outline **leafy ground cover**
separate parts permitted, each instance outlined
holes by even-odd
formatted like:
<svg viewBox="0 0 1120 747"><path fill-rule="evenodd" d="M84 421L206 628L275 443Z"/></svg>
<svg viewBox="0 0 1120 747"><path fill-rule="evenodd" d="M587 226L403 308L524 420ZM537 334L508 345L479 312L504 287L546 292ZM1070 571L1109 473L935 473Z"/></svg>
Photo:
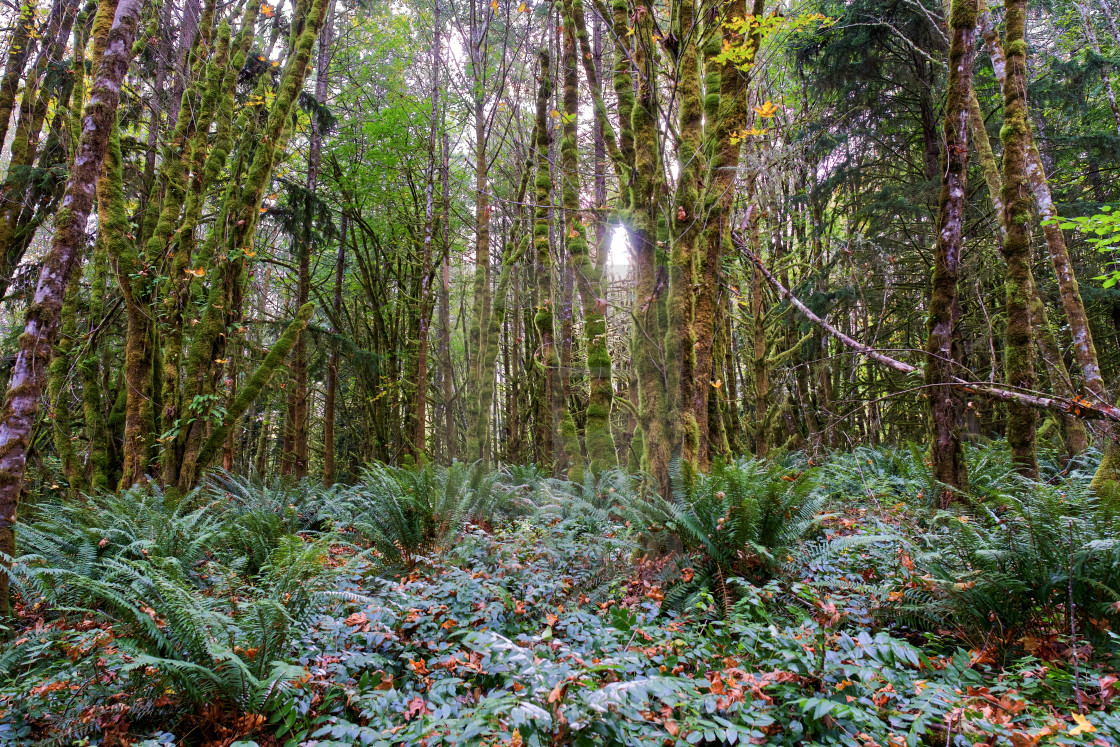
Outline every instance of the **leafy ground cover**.
<svg viewBox="0 0 1120 747"><path fill-rule="evenodd" d="M1002 444L972 451L973 493L950 511L938 512L924 497L938 494L917 450L859 450L813 465L799 455L722 467L667 501L649 493L641 481L615 472L579 485L545 478L530 467L483 475L463 465L407 471L374 466L356 486L280 488L248 484L227 476L180 500L151 491L40 504L19 537L24 554L13 567L19 614L0 653L0 741L6 744L627 745L745 744L942 745L1120 744L1117 690L1120 565L1116 507L1100 504L1086 490L1093 464L1053 465L1043 481L1031 484L1010 476Z"/></svg>

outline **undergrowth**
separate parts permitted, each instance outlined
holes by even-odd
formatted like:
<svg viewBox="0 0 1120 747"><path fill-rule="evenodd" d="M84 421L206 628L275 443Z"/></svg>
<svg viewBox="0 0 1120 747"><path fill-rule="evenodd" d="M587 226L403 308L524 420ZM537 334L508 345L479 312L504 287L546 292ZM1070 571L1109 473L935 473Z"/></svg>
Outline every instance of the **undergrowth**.
<svg viewBox="0 0 1120 747"><path fill-rule="evenodd" d="M584 745L758 744L941 745L1120 744L1120 717L1115 708L1120 613L1120 558L1116 508L1101 504L1087 491L1092 462L1056 465L1037 483L1012 476L1003 444L970 449L971 492L949 511L935 510L928 497L937 494L919 450L857 449L813 465L797 454L772 462L737 460L659 498L645 481L614 470L573 484L524 466L485 472L466 465L404 469L372 465L354 486L266 485L223 474L179 499L154 489L40 502L21 532L12 574L18 610L0 654L0 744L53 744Z"/></svg>

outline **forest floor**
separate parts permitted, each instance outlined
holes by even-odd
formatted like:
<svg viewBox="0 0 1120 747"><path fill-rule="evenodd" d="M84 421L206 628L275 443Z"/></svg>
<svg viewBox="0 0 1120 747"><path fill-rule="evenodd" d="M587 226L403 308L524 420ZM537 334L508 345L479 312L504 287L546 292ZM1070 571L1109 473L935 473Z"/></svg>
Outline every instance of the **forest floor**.
<svg viewBox="0 0 1120 747"><path fill-rule="evenodd" d="M1096 503L1086 490L1091 459L1029 484L1009 474L1004 446L972 450L974 509L934 510L925 497L936 494L917 450L859 450L814 466L796 454L769 465L746 461L718 470L670 504L644 493L636 480L615 472L581 485L545 478L529 467L482 474L463 466L414 471L374 467L353 487L266 487L225 476L183 500L141 490L77 502L49 498L37 504L20 536L22 553L13 570L19 613L0 653L0 744L628 745L719 744L971 745L1120 744L1118 511Z"/></svg>

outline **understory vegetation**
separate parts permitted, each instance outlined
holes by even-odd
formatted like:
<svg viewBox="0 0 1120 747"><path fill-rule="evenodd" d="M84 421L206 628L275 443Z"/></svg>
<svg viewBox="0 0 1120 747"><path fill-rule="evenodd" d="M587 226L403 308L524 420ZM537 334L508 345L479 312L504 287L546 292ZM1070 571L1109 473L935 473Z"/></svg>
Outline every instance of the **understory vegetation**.
<svg viewBox="0 0 1120 747"><path fill-rule="evenodd" d="M658 497L649 481L614 469L579 483L550 478L534 467L369 467L353 486L268 485L220 474L184 496L145 487L73 500L44 498L28 508L11 577L17 615L0 654L0 744L627 745L741 744L948 745L1120 744L1116 673L1120 659L1120 506L1100 503L1088 489L1099 454L1063 465L1043 458L1039 481L1011 475L1005 443L968 449L972 491L944 510L921 450L861 448L813 462L797 452L719 465L690 485L679 481L672 502Z"/></svg>

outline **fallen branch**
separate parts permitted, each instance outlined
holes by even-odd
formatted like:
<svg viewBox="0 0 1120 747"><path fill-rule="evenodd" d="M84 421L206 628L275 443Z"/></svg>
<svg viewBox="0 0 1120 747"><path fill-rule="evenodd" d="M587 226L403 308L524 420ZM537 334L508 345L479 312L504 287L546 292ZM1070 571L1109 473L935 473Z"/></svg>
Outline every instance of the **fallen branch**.
<svg viewBox="0 0 1120 747"><path fill-rule="evenodd" d="M1080 397L1071 399L1027 393L1005 388L982 382L972 382L953 376L951 385L970 393L982 394L1000 401L1015 402L1038 409L1058 411L1082 418L1103 419L1120 423L1120 408L1104 403L1094 403ZM846 346L880 364L905 374L917 372L919 368L891 357L846 335L813 312L787 289L766 267L761 260L737 234L733 232L733 239L738 249L746 255L774 289L812 323L827 332Z"/></svg>

